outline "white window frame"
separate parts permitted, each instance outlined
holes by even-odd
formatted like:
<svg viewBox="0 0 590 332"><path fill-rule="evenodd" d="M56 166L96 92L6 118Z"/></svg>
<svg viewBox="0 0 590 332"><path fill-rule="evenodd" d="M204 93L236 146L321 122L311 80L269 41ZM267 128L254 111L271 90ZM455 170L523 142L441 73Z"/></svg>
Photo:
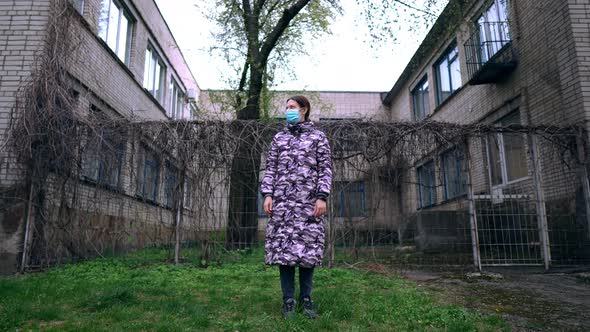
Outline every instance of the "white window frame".
<svg viewBox="0 0 590 332"><path fill-rule="evenodd" d="M101 0L101 12L99 15L99 36L106 43L122 62L128 65L130 56L130 48L132 36L133 18L129 11L127 10L119 0ZM113 10L113 6L117 7L118 13L116 20L116 30L113 41L109 36L113 27L110 20L111 12ZM123 17L127 23L124 33L122 30L123 22L122 21ZM102 12L105 7L108 7L105 14ZM121 32L125 34L124 40L122 40ZM101 28L104 23L104 28ZM106 22L102 21L106 19Z"/></svg>
<svg viewBox="0 0 590 332"><path fill-rule="evenodd" d="M190 120L192 121L196 121L197 119L197 110L194 104L192 103L189 104L190 116Z"/></svg>
<svg viewBox="0 0 590 332"><path fill-rule="evenodd" d="M177 82L177 80L172 77L170 82L169 95L169 100L168 115L171 119L178 120L185 118L184 114L185 102L185 95L180 86ZM180 106L178 105L180 101Z"/></svg>
<svg viewBox="0 0 590 332"><path fill-rule="evenodd" d="M502 187L522 181L531 178L527 175L516 179L509 180L508 171L508 163L506 155L506 150L504 142L504 134L500 133L496 133L494 136L498 143L498 155L500 167L501 183L495 184L493 183L492 168L493 167L492 162L490 147L491 146L490 137L486 137L486 151L488 162L488 172L490 184L492 185L492 188L497 188ZM526 141L523 137L523 146L526 153ZM525 156L525 163L527 161Z"/></svg>
<svg viewBox="0 0 590 332"><path fill-rule="evenodd" d="M143 87L159 102L163 104L165 82L166 80L166 72L167 68L160 54L152 44L148 43L145 55L144 74ZM156 72L157 66L158 64L160 68L158 80L156 80ZM159 81L159 85L155 83Z"/></svg>

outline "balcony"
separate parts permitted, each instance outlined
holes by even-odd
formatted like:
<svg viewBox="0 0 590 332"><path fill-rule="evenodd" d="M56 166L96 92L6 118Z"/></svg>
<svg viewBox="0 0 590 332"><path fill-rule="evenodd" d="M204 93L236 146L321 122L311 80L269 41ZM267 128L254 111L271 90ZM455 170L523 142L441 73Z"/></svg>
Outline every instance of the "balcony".
<svg viewBox="0 0 590 332"><path fill-rule="evenodd" d="M469 78L469 85L476 85L497 83L506 79L511 72L515 70L517 64L512 47L512 41L510 35L509 22L480 22L475 30L465 44L466 61Z"/></svg>

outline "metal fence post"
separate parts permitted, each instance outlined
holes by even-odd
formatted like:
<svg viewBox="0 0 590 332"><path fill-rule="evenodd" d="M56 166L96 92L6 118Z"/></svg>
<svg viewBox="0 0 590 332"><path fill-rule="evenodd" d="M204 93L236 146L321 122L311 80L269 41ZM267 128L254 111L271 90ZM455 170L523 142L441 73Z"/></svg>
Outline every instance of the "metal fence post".
<svg viewBox="0 0 590 332"><path fill-rule="evenodd" d="M477 216L474 197L473 191L473 187L471 178L471 157L468 140L466 140L465 145L466 166L467 170L466 171L468 187L469 214L470 216L470 225L472 241L472 248L474 264L476 268L480 271L482 270L481 266L481 262L479 248L479 242L477 224Z"/></svg>
<svg viewBox="0 0 590 332"><path fill-rule="evenodd" d="M548 270L550 265L551 259L550 244L549 242L548 227L546 209L544 196L544 192L542 187L541 166L538 154L538 144L536 136L533 134L528 133L527 136L529 138L530 146L530 151L532 163L533 180L536 199L536 209L538 221L539 232L542 248L545 270Z"/></svg>
<svg viewBox="0 0 590 332"><path fill-rule="evenodd" d="M586 152L585 154L586 148L585 140L584 140L579 133L576 138L577 152L581 163L580 172L580 179L582 186L583 193L584 197L586 214L586 218L588 226L588 235L590 239L590 181L588 169L588 160Z"/></svg>
<svg viewBox="0 0 590 332"><path fill-rule="evenodd" d="M24 234L23 245L23 249L22 253L21 260L20 272L23 273L28 265L29 261L29 256L30 254L29 249L31 245L32 239L32 229L34 222L34 214L33 212L35 208L33 204L33 199L35 186L34 183L34 178L32 178L31 181L29 194L26 212L26 217Z"/></svg>

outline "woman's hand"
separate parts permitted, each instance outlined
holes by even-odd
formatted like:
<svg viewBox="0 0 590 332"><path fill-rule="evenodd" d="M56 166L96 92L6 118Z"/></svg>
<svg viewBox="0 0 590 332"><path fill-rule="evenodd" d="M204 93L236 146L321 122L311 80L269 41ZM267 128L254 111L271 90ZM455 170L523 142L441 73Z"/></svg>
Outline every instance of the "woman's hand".
<svg viewBox="0 0 590 332"><path fill-rule="evenodd" d="M318 199L317 199L315 204L314 215L315 218L322 216L326 211L326 203L324 200Z"/></svg>
<svg viewBox="0 0 590 332"><path fill-rule="evenodd" d="M264 210L266 214L271 215L272 213L272 198L271 196L267 196L265 199L263 206Z"/></svg>

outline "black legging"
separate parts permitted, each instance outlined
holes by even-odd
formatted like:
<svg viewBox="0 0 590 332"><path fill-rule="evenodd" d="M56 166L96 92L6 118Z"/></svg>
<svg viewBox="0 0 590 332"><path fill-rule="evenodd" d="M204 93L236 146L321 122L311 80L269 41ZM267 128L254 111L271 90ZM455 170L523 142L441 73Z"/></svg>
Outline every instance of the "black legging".
<svg viewBox="0 0 590 332"><path fill-rule="evenodd" d="M290 298L294 298L295 286L295 267L291 266L279 265L280 275L280 279L283 295L283 301L284 301ZM301 301L304 298L311 298L311 294L313 286L313 273L314 269L312 266L311 268L299 267L299 272L300 294L299 300Z"/></svg>

